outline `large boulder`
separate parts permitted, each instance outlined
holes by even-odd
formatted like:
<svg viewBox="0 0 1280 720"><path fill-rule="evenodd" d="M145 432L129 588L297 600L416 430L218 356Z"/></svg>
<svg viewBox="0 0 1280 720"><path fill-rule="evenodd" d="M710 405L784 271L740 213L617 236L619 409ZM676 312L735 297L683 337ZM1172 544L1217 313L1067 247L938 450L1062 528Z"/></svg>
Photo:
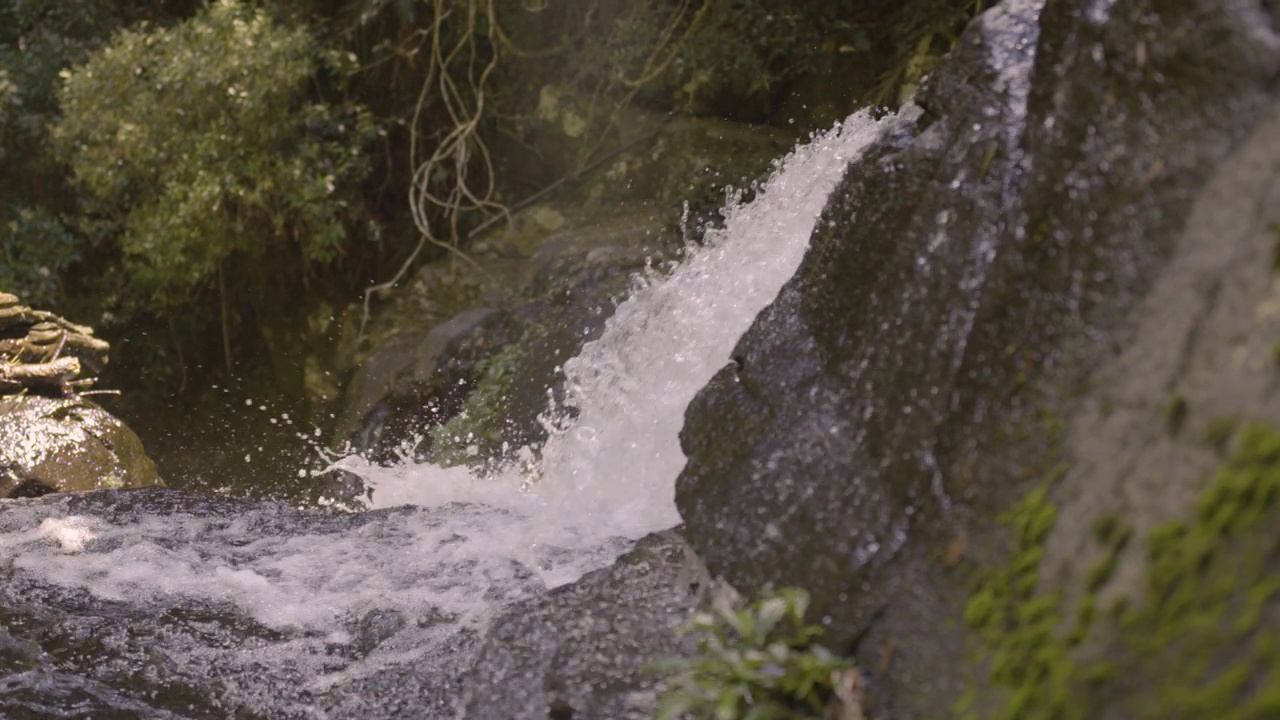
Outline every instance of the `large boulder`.
<svg viewBox="0 0 1280 720"><path fill-rule="evenodd" d="M33 497L53 492L78 492L109 488L132 488L163 485L152 461L146 454L141 441L133 431L101 407L81 397L50 397L28 394L24 395L0 395L0 497Z"/></svg>
<svg viewBox="0 0 1280 720"><path fill-rule="evenodd" d="M578 581L510 608L490 627L473 666L463 679L462 717L472 720L530 720L582 718L645 720L652 717L663 675L654 668L662 661L691 653L691 641L679 633L700 596L711 587L704 568L676 530L648 536L610 567L586 575Z"/></svg>
<svg viewBox="0 0 1280 720"><path fill-rule="evenodd" d="M747 592L773 583L805 586L840 641L856 644L863 667L876 668L881 712L899 717L933 717L962 693L966 640L957 621L975 574L971 562L1002 556L1002 535L991 530L995 514L1062 459L1063 414L1088 387L1081 382L1091 367L1130 339L1138 303L1180 248L1179 237L1195 231L1203 268L1225 265L1235 252L1216 237L1252 235L1257 216L1242 211L1211 232L1191 229L1191 208L1210 201L1210 179L1250 160L1231 153L1248 137L1269 132L1280 54L1273 16L1254 2L1106 3L1011 0L986 12L970 28L918 97L925 113L909 132L885 140L852 166L832 198L800 271L738 344L733 360L690 405L682 440L690 461L678 481L677 500L691 543L712 571ZM1252 190L1256 208L1265 208L1270 176ZM1189 508L1161 503L1169 514Z"/></svg>
<svg viewBox="0 0 1280 720"><path fill-rule="evenodd" d="M136 433L107 412L77 392L95 381L87 375L100 371L107 362L109 344L95 336L92 328L74 324L52 313L22 306L16 296L0 292L0 497L34 497L53 492L86 491L107 488L131 488L162 484Z"/></svg>

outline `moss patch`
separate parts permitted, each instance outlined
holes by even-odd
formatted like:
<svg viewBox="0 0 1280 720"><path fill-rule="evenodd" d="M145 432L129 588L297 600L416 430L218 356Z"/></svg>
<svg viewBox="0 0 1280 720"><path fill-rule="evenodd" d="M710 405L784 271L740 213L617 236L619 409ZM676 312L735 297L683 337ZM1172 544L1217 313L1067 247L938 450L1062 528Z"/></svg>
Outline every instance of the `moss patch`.
<svg viewBox="0 0 1280 720"><path fill-rule="evenodd" d="M1094 536L1103 554L1080 581L1085 584L1074 622L1066 623L1060 593L1038 591L1043 544L1057 514L1042 485L1004 516L1016 536L1016 552L1009 566L991 574L971 598L964 616L981 640L989 678L999 695L982 704L972 693L958 711L966 718L1064 719L1105 717L1257 720L1280 717L1280 531L1280 432L1268 425L1253 423L1240 427L1234 453L1200 497L1193 517L1156 527L1146 538L1147 570L1144 599L1137 603L1119 601L1105 617L1096 613L1097 591L1106 585L1132 532L1115 515L1105 515L1094 524ZM1088 636L1095 639L1087 656L1076 648Z"/></svg>
<svg viewBox="0 0 1280 720"><path fill-rule="evenodd" d="M1190 409L1189 403L1185 397L1179 395L1170 399L1165 408L1166 427L1171 437L1175 436L1180 432L1188 417Z"/></svg>
<svg viewBox="0 0 1280 720"><path fill-rule="evenodd" d="M1231 439L1239 423L1235 417L1223 416L1212 419L1206 428L1203 439L1206 446L1214 450L1218 455L1225 456Z"/></svg>
<svg viewBox="0 0 1280 720"><path fill-rule="evenodd" d="M483 460L499 451L503 442L509 397L512 383L525 353L524 341L510 345L476 365L477 383L457 415L431 432L431 460L446 467Z"/></svg>

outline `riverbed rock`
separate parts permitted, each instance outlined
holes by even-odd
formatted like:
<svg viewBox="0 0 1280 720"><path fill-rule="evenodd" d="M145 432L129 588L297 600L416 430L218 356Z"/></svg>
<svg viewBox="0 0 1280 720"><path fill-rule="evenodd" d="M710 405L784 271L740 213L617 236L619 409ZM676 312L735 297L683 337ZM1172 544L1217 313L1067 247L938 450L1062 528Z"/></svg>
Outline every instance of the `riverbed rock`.
<svg viewBox="0 0 1280 720"><path fill-rule="evenodd" d="M96 337L92 328L73 323L51 313L22 306L16 296L0 292L0 497L33 497L53 492L89 491L104 488L131 488L163 484L136 434L104 409L76 393L93 381L87 374L99 371L107 364L108 343Z"/></svg>
<svg viewBox="0 0 1280 720"><path fill-rule="evenodd" d="M1215 238L1254 236L1262 210L1223 217L1210 233L1188 220L1193 207L1211 202L1211 179L1254 160L1233 151L1271 127L1280 47L1269 13L1256 2L1112 3L1011 0L991 9L973 24L918 97L924 113L913 128L868 150L834 194L800 271L738 344L733 359L690 406L682 439L689 460L676 489L690 542L714 572L748 593L770 584L801 585L813 592L815 610L867 668L876 668L877 708L887 717L934 717L963 693L967 641L959 615L979 567L1008 552L995 516L1063 459L1063 414L1088 394L1088 371L1132 341L1145 295L1167 272L1195 272L1186 289L1231 285L1215 268L1231 267L1236 250ZM1147 496L1129 501L1160 507L1163 520L1190 512L1189 501L1159 497L1153 481ZM1191 234L1205 259L1190 271L1173 261ZM1117 431L1107 445L1150 447L1151 433ZM1273 174L1261 173L1248 206L1266 208ZM1200 301L1183 307L1192 317L1206 311ZM1102 452L1092 463L1112 464L1118 457ZM1090 496L1086 482L1072 492Z"/></svg>
<svg viewBox="0 0 1280 720"><path fill-rule="evenodd" d="M0 502L0 717L59 717L251 718L277 720L359 717L367 720L589 718L601 720L652 717L660 674L648 671L648 661L684 654L688 647L676 631L706 591L707 575L676 530L645 537L612 567L605 567L629 543L605 541L594 571L549 591L539 572L575 564L574 552L555 547L521 548L514 558L458 552L472 541L494 550L493 539L511 528L503 510L458 504L435 508L408 507L353 513L300 508L281 503L150 488L136 491L71 494Z"/></svg>
<svg viewBox="0 0 1280 720"><path fill-rule="evenodd" d="M33 497L53 492L78 492L109 488L132 488L163 485L138 436L124 424L101 407L82 397L49 397L27 394L0 396L0 497Z"/></svg>
<svg viewBox="0 0 1280 720"><path fill-rule="evenodd" d="M490 627L472 668L463 679L462 717L472 720L543 720L547 718L595 718L601 720L646 720L653 717L663 677L655 668L656 663L692 653L691 639L680 635L701 595L707 591L710 580L697 557L692 553L677 530L647 536L611 567L588 574L578 581L512 607Z"/></svg>

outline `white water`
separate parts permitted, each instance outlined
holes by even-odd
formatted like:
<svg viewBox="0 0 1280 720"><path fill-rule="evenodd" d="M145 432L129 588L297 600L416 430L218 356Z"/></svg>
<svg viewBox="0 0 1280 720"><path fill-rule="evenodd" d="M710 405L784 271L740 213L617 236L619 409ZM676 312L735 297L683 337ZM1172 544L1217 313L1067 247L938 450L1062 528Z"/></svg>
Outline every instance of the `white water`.
<svg viewBox="0 0 1280 720"><path fill-rule="evenodd" d="M304 632L285 643L228 653L210 649L219 662L264 668L310 666L311 687L322 689L425 653L459 626L480 627L496 608L609 563L630 541L681 522L674 501L674 482L685 461L677 437L688 402L728 360L733 345L796 270L825 201L850 160L883 131L885 124L859 114L784 158L752 203L727 208L725 229L713 233L668 275L649 278L620 306L602 336L566 365L567 403L578 410L576 420L554 432L541 452L539 480L532 484L516 469L476 478L465 469L408 464L382 469L353 456L339 463L371 483L375 507L415 505L424 510L387 514L351 532L263 534L273 515L265 508L220 524L181 513L119 523L105 517L60 515L55 506L23 515L0 513L0 557L14 558L12 567L64 586L83 587L98 597L171 605L186 597L233 605L268 627ZM420 619L365 658L338 670L328 669L324 647L349 641L351 622L374 609ZM421 620L427 617L448 617L447 628Z"/></svg>

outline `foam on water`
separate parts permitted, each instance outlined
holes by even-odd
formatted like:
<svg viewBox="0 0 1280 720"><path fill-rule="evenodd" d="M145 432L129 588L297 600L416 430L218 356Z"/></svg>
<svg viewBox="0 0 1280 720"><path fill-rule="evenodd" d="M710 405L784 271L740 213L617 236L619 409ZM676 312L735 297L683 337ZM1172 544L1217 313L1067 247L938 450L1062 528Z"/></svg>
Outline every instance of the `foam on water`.
<svg viewBox="0 0 1280 720"><path fill-rule="evenodd" d="M671 274L646 278L610 319L602 336L565 364L567 387L565 405L577 410L573 420L553 431L541 454L540 480L524 493L516 491L527 478L515 469L482 478L426 465L379 469L357 461L344 466L362 476L374 487L372 503L379 508L407 503L428 506L445 501L476 501L524 511L541 519L532 525L537 534L568 535L588 544L611 536L635 537L680 523L674 502L674 480L686 461L677 441L686 406L728 360L733 345L799 266L818 215L848 162L883 131L884 124L859 113L783 159L752 203L727 205L725 227L709 232L702 247L694 248ZM560 411L551 408L553 424Z"/></svg>
<svg viewBox="0 0 1280 720"><path fill-rule="evenodd" d="M375 507L418 506L370 515L368 521L341 531L273 527L289 519L265 506L215 520L179 513L124 519L80 514L69 517L51 503L0 513L0 558L12 558L11 568L53 584L84 589L98 597L166 607L193 599L233 608L267 627L291 631L286 642L224 652L218 659L262 669L307 667L313 687L326 687L424 653L458 628L480 628L496 608L609 563L636 538L681 522L674 501L674 482L685 461L677 440L686 405L728 359L734 343L797 268L825 201L851 159L883 132L886 123L858 114L785 157L751 203L727 207L725 229L713 232L668 275L645 278L609 322L603 335L566 364L566 404L576 409L575 420L561 423L541 450L539 479L533 483L515 468L478 478L465 469L408 464L383 469L351 456L338 464L367 479ZM350 641L352 624L372 612L396 612L414 621L360 662L332 669L331 645ZM565 417L553 407L549 418Z"/></svg>

